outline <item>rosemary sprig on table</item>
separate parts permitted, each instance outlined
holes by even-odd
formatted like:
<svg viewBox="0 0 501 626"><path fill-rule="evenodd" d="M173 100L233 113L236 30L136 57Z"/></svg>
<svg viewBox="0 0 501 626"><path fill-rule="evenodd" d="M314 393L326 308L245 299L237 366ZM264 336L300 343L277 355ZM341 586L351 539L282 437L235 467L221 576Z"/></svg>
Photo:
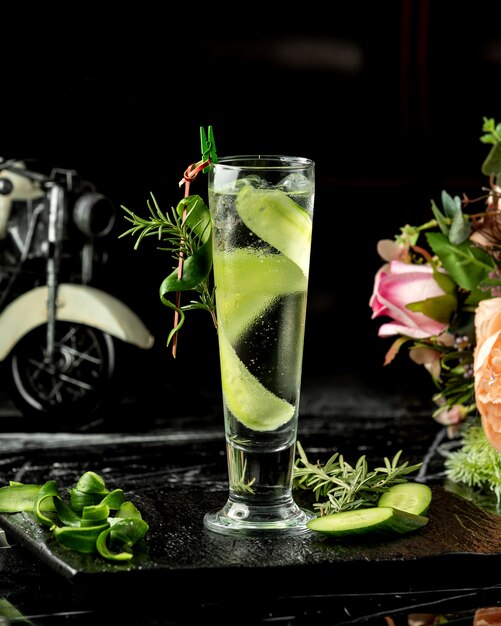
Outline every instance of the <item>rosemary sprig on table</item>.
<svg viewBox="0 0 501 626"><path fill-rule="evenodd" d="M293 485L295 489L299 489L312 491L315 497L314 507L320 515L374 506L382 493L388 490L394 484L406 482L404 476L417 470L422 464L409 465L407 461L398 465L402 451L397 452L391 461L385 456L384 461L384 467L377 467L370 471L365 456L361 456L353 467L338 453L333 454L324 464L319 462L311 463L298 440L297 445L299 456L295 463L293 471Z"/></svg>

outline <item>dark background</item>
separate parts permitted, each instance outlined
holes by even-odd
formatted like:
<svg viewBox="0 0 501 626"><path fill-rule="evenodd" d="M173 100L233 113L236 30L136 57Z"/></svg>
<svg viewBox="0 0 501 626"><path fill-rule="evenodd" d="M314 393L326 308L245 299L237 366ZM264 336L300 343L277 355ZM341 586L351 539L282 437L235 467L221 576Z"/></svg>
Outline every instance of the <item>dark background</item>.
<svg viewBox="0 0 501 626"><path fill-rule="evenodd" d="M145 213L147 197L152 190L165 209L176 204L184 191L177 186L185 167L199 159L199 126L214 125L218 154L277 153L308 157L316 161L317 187L304 370L305 378L333 380L346 372L390 389L411 379L429 382L426 374L403 358L386 369L381 366L390 341L377 338L380 321L372 321L369 304L374 274L381 264L375 248L379 238L392 238L404 223L419 224L430 218L430 201L446 189L453 195L475 195L486 182L479 169L489 147L479 143L483 116L501 119L501 44L497 2L471 2L399 0L305 4L295 7L282 3L220 4L135 4L131 10L120 4L112 10L88 3L2 9L0 108L0 156L36 159L45 166L75 169L112 199L119 213L116 228L109 240L110 260L99 282L133 308L157 338L155 347L146 353L130 353L126 366L139 394L157 393L163 384L166 400L182 381L215 388L219 383L216 339L208 315L191 312L180 337L178 361L174 362L164 344L171 324L171 314L157 298L159 284L171 268L170 259L149 240L134 253L132 239L117 239L127 226L120 205ZM206 194L206 179L199 177L192 187L193 193Z"/></svg>

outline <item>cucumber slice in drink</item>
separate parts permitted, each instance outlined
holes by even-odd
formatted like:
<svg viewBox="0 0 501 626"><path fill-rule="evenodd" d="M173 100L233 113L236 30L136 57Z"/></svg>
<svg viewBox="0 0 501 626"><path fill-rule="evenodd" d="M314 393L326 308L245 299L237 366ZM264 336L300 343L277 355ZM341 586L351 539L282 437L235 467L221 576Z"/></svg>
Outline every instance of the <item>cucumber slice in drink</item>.
<svg viewBox="0 0 501 626"><path fill-rule="evenodd" d="M382 494L378 502L378 507L392 507L410 513L423 516L427 514L432 498L432 492L429 486L421 483L411 482L407 482L394 485L387 491Z"/></svg>
<svg viewBox="0 0 501 626"><path fill-rule="evenodd" d="M248 184L238 191L236 199L236 207L240 217L246 226L260 238L281 252L300 268L305 276L308 276L312 229L312 222L308 213L281 190L271 189L256 189Z"/></svg>
<svg viewBox="0 0 501 626"><path fill-rule="evenodd" d="M258 431L269 431L274 430L286 423L293 417L295 409L293 405L269 391L253 376L238 357L227 337L223 326L220 322L218 328L222 387L224 397L227 405L232 414L242 423L250 429Z"/></svg>
<svg viewBox="0 0 501 626"><path fill-rule="evenodd" d="M242 292L253 295L265 293L274 296L306 290L307 285L306 278L296 265L283 255L275 254L264 254L258 251L244 248L238 248L229 252L215 251L213 260L218 290L237 292Z"/></svg>
<svg viewBox="0 0 501 626"><path fill-rule="evenodd" d="M428 518L389 507L371 507L371 508L340 512L313 519L306 524L310 529L327 536L343 537L350 535L363 535L371 533L388 534L404 534L421 528L428 522Z"/></svg>
<svg viewBox="0 0 501 626"><path fill-rule="evenodd" d="M214 257L214 268L217 287L216 294L219 318L225 326L226 335L230 342L236 341L242 332L248 328L257 317L267 309L276 297L306 290L307 281L300 269L285 256L276 254L262 254L246 249L237 249L230 252L215 252Z"/></svg>

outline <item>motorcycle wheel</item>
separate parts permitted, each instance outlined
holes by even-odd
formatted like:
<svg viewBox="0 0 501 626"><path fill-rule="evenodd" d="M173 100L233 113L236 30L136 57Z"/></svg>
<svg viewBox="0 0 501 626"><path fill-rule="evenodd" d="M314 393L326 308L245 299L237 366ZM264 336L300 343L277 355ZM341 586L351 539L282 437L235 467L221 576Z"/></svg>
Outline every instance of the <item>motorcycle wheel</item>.
<svg viewBox="0 0 501 626"><path fill-rule="evenodd" d="M26 335L14 348L9 361L12 386L12 399L25 417L36 420L38 428L76 430L86 420L95 415L104 404L107 397L115 369L115 348L113 340L109 335L89 326L66 322L57 322L55 332L55 347L53 359L49 361L46 357L46 325L38 327Z"/></svg>

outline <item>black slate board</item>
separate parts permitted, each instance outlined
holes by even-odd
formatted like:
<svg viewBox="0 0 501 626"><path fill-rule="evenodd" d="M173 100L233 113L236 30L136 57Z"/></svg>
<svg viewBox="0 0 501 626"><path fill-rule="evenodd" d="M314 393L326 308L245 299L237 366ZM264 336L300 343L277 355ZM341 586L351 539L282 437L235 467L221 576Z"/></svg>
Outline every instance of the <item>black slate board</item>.
<svg viewBox="0 0 501 626"><path fill-rule="evenodd" d="M185 486L145 491L132 498L150 525L145 550L126 565L110 563L98 557L71 552L56 543L49 531L39 526L29 514L0 514L0 523L10 538L19 541L58 573L76 583L81 581L98 589L116 582L122 589L141 580L141 593L148 593L148 580L164 585L172 592L188 588L197 600L204 599L206 580L218 580L217 589L210 588L210 598L215 601L219 589L222 595L235 594L258 581L263 593L278 595L331 592L334 578L337 592L352 593L388 591L388 584L393 591L444 588L444 580L451 589L492 585L491 566L501 567L501 517L480 508L437 485L433 485L433 499L427 526L415 532L393 538L369 538L341 542L313 534L297 537L270 536L231 538L212 533L202 527L203 513L224 504L226 491Z"/></svg>
<svg viewBox="0 0 501 626"><path fill-rule="evenodd" d="M126 565L115 565L94 557L74 554L55 544L50 534L25 515L1 515L0 526L5 526L14 549L0 550L1 591L27 615L71 614L72 623L99 626L114 623L152 626L219 623L233 616L241 624L287 623L302 626L385 624L384 616L415 612L466 611L501 603L501 566L500 518L444 489L441 456L427 454L436 437L429 425L429 415L417 413L400 403L396 415L387 404L361 417L344 406L334 414L329 403L324 416L323 401L319 416L302 419L301 443L311 458L324 460L337 450L350 462L363 453L371 466L403 449L405 460L412 464L426 458L426 471L422 476L434 490L429 524L417 533L394 539L338 544L315 535L300 537L228 538L205 531L202 522L205 512L222 506L227 496L227 470L222 419L199 418L176 420L169 416L166 426L146 432L69 434L17 433L0 435L0 485L11 480L39 484L54 478L61 488L72 485L83 472L91 469L102 475L110 489L121 487L141 510L151 529L146 538L147 551ZM307 494L298 491L298 500ZM317 392L311 397L321 402Z"/></svg>

